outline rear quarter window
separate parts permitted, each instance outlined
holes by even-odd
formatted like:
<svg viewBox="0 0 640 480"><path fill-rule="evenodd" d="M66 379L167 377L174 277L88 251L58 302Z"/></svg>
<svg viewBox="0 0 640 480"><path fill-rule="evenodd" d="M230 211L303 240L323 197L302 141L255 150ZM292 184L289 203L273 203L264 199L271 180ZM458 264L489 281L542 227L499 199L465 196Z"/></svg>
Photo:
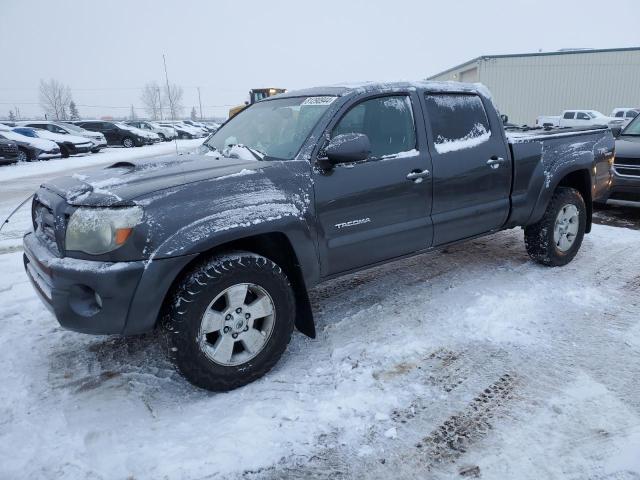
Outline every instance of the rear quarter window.
<svg viewBox="0 0 640 480"><path fill-rule="evenodd" d="M486 141L492 136L487 115L480 97L474 94L426 94L425 99L433 136L434 144L437 152L442 154L450 151L473 147Z"/></svg>

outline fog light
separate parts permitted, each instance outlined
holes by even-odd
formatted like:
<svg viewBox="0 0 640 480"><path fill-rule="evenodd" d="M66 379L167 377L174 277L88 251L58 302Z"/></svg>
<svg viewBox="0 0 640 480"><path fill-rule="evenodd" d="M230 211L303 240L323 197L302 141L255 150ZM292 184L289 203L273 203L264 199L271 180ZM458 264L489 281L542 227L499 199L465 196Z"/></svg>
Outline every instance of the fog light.
<svg viewBox="0 0 640 480"><path fill-rule="evenodd" d="M69 293L69 305L72 311L78 315L85 317L91 317L98 313L102 308L102 300L99 294L91 288L85 285L77 285L70 286Z"/></svg>

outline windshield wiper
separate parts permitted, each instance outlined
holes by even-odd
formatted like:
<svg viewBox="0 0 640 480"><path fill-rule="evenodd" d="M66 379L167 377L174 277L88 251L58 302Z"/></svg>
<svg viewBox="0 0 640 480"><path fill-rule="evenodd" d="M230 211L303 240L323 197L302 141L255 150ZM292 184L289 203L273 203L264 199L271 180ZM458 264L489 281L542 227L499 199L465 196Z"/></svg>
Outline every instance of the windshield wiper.
<svg viewBox="0 0 640 480"><path fill-rule="evenodd" d="M266 154L256 149L247 146L242 144L236 144L232 146L243 148L250 152L258 161L262 161L266 155Z"/></svg>

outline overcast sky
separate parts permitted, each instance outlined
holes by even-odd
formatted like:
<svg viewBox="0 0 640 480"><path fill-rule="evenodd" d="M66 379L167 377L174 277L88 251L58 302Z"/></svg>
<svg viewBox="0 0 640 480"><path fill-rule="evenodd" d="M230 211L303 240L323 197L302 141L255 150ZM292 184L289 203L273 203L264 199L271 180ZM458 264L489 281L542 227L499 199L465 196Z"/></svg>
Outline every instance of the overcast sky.
<svg viewBox="0 0 640 480"><path fill-rule="evenodd" d="M134 0L72 1L0 0L0 44L2 48L2 67L0 71L0 118L17 104L23 117L43 114L38 104L38 80L54 78L70 86L82 116L127 115L133 103L139 116L144 114L139 97L141 88L148 81L164 82L162 54L166 54L170 81L184 87L186 112L198 105L197 86L201 87L204 116L225 115L230 105L242 103L251 87L274 86L290 89L348 81L421 79L480 55L548 51L575 47L606 48L640 46L640 0L601 0L549 1L487 0L480 2L398 0L246 1Z"/></svg>

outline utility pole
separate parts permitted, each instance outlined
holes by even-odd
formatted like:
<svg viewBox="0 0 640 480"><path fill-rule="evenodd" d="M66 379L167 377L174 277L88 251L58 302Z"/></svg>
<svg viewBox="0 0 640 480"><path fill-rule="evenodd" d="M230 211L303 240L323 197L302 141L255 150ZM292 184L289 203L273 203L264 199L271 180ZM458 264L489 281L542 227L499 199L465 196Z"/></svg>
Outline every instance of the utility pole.
<svg viewBox="0 0 640 480"><path fill-rule="evenodd" d="M173 124L174 118L174 111L173 102L170 89L167 70L165 54L163 54L163 61L165 73L165 77L167 90L167 94L170 105L171 119ZM176 155L178 155L177 136L177 132L175 128L175 123L173 126L176 137L174 141L176 151Z"/></svg>
<svg viewBox="0 0 640 480"><path fill-rule="evenodd" d="M203 120L202 107L201 96L200 91L200 87L197 87L199 102L200 116L200 118L201 122Z"/></svg>
<svg viewBox="0 0 640 480"><path fill-rule="evenodd" d="M159 110L160 120L163 120L162 108L161 93L159 85L156 84L157 88L158 100Z"/></svg>

